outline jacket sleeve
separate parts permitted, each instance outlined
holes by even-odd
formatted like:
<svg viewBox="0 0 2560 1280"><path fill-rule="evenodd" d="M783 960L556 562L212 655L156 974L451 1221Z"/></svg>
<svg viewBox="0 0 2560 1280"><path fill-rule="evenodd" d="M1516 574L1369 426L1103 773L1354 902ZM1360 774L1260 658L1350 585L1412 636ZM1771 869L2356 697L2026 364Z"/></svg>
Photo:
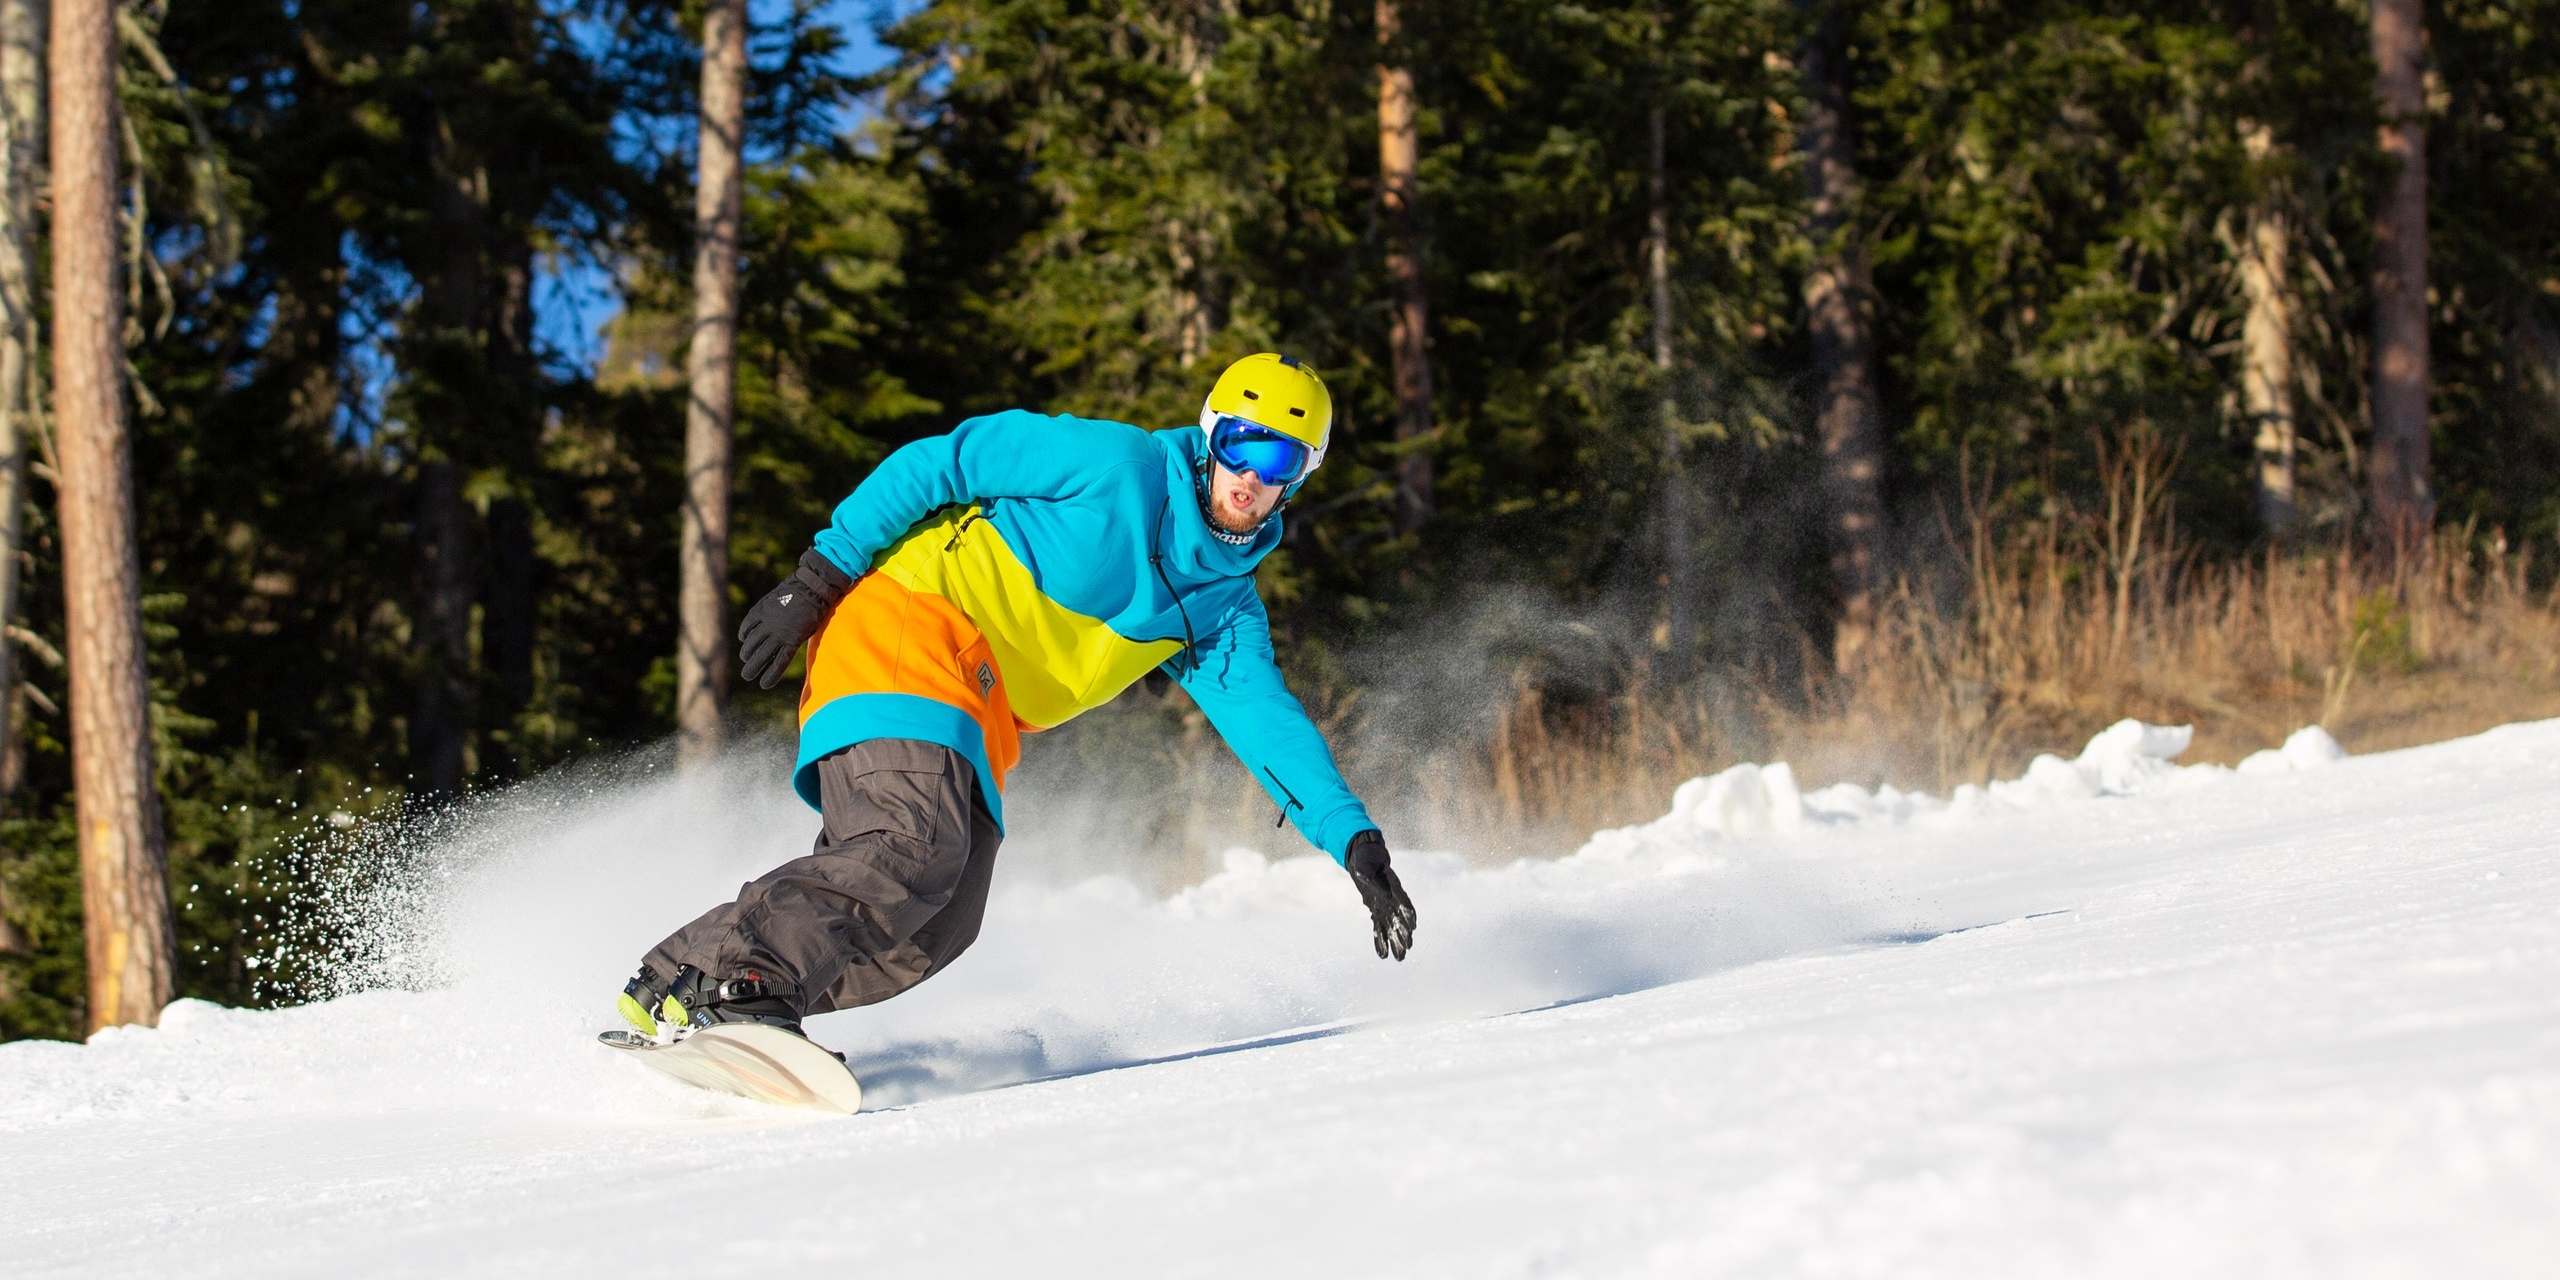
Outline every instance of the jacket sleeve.
<svg viewBox="0 0 2560 1280"><path fill-rule="evenodd" d="M1194 654L1166 665L1252 776L1305 837L1341 864L1353 836L1376 825L1343 779L1326 743L1284 681L1271 646L1267 615L1258 597L1251 594L1217 631L1201 639Z"/></svg>
<svg viewBox="0 0 2560 1280"><path fill-rule="evenodd" d="M1124 424L1012 410L965 420L948 433L914 441L892 452L836 507L829 525L814 537L815 549L849 575L858 576L868 569L873 558L937 508L1003 497L1060 498L1079 492L1103 473L1132 459L1131 443L1144 435Z"/></svg>

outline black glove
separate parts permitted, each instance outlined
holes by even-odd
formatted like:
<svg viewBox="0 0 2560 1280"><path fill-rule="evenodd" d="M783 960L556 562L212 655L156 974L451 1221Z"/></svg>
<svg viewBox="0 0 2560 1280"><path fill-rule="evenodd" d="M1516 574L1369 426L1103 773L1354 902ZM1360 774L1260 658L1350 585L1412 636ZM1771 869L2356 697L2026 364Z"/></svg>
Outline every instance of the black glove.
<svg viewBox="0 0 2560 1280"><path fill-rule="evenodd" d="M817 633L834 605L851 589L854 580L814 549L802 556L797 569L747 611L738 631L742 677L765 689L772 689L790 665L794 653Z"/></svg>
<svg viewBox="0 0 2560 1280"><path fill-rule="evenodd" d="M1394 872L1381 833L1373 829L1354 835L1346 853L1345 864L1373 920L1375 954L1381 958L1404 959L1411 945L1418 917L1414 906Z"/></svg>

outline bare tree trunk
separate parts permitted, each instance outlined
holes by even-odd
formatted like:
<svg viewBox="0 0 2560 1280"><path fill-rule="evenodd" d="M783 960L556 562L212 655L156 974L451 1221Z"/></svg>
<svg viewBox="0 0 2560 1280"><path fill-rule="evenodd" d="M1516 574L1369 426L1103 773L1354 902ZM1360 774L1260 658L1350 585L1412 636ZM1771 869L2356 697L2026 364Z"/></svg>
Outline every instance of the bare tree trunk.
<svg viewBox="0 0 2560 1280"><path fill-rule="evenodd" d="M2396 554L2419 547L2433 523L2435 504L2431 486L2427 413L2430 387L2430 358L2427 307L2427 169L2422 72L2424 40L2422 0L2372 0L2370 32L2382 117L2380 147L2395 168L2377 217L2374 295L2373 443L2369 481L2378 534Z"/></svg>
<svg viewBox="0 0 2560 1280"><path fill-rule="evenodd" d="M2274 537L2288 536L2297 524L2296 471L2297 438L2293 396L2294 358L2289 265L2291 226L2281 186L2269 168L2276 155L2271 127L2263 120L2244 119L2239 130L2244 152L2259 171L2241 242L2237 245L2244 297L2242 394L2244 409L2254 429L2256 510L2263 528Z"/></svg>
<svg viewBox="0 0 2560 1280"><path fill-rule="evenodd" d="M1667 122L1664 108L1656 103L1648 113L1649 149L1649 191L1647 265L1652 318L1651 341L1657 380L1657 426L1660 438L1663 489L1660 532L1663 561L1661 649L1664 657L1664 675L1675 682L1687 676L1695 656L1693 597L1696 585L1686 446L1673 387L1674 353L1670 258L1670 223L1666 147Z"/></svg>
<svg viewBox="0 0 2560 1280"><path fill-rule="evenodd" d="M1403 48L1399 0L1376 0L1376 21L1379 50L1379 108L1380 196L1386 219L1386 265L1394 292L1390 340L1397 417L1396 438L1406 449L1396 465L1397 529L1411 534L1430 518L1434 505L1432 456L1421 442L1433 429L1433 381L1428 355L1428 297L1425 279L1418 181L1417 103L1407 50Z"/></svg>
<svg viewBox="0 0 2560 1280"><path fill-rule="evenodd" d="M493 705L483 711L481 727L498 731L486 739L476 764L484 775L495 768L505 777L522 777L533 765L519 736L519 718L531 701L534 681L536 558L531 507L519 489L488 498L482 511L483 565L480 655ZM499 439L504 471L521 477L536 469L542 419L537 400L541 376L534 350L534 250L520 219L495 218L491 227L497 266L497 301L487 343L491 371L502 380L502 403L513 410Z"/></svg>
<svg viewBox="0 0 2560 1280"><path fill-rule="evenodd" d="M470 680L472 591L469 563L470 534L459 466L448 458L436 457L420 463L417 482L417 547L422 569L419 583L419 615L415 641L425 661L408 737L413 787L423 793L447 795L460 791L465 775L468 730L475 702Z"/></svg>
<svg viewBox="0 0 2560 1280"><path fill-rule="evenodd" d="M538 466L543 387L533 336L534 216L527 193L547 190L542 150L517 145L502 116L463 94L426 99L424 166L435 257L408 262L421 294L404 334L404 390L416 463L418 701L408 729L413 786L427 794L456 792L473 774L513 775L530 764L518 733L533 688L536 558L523 482ZM463 43L498 58L532 59L539 45L539 6L510 2L412 7L427 40Z"/></svg>
<svg viewBox="0 0 2560 1280"><path fill-rule="evenodd" d="M426 794L458 793L469 771L471 735L479 711L472 620L478 597L473 560L475 533L462 486L471 462L486 450L487 440L474 437L472 418L492 397L473 393L489 381L491 175L475 139L465 136L445 103L432 119L430 214L444 261L422 281L418 317L424 331L416 336L408 377L419 403L415 538L419 565L416 645L421 662L416 708L408 730L412 785ZM435 35L446 36L451 15L439 12Z"/></svg>
<svg viewBox="0 0 2560 1280"><path fill-rule="evenodd" d="M0 630L16 622L18 614L29 439L39 401L33 374L38 342L32 259L36 230L33 199L43 154L43 19L40 0L0 0ZM21 728L17 716L15 645L0 633L0 762L14 758ZM14 769L0 763L0 806L5 806L16 781ZM0 951L10 950L11 927L6 918L5 890L0 890Z"/></svg>
<svg viewBox="0 0 2560 1280"><path fill-rule="evenodd" d="M532 506L524 498L511 495L490 499L484 516L486 576L482 617L482 656L496 704L489 712L489 725L505 731L507 751L502 765L506 777L522 777L535 766L518 738L519 718L531 702L534 680L536 562ZM485 771L493 766L486 749L479 764Z"/></svg>
<svg viewBox="0 0 2560 1280"><path fill-rule="evenodd" d="M1814 261L1803 285L1819 387L1816 409L1832 573L1840 609L1834 642L1835 666L1851 668L1872 636L1883 565L1881 475L1885 453L1869 328L1874 292L1855 215L1861 196L1848 111L1848 76L1843 28L1837 8L1820 0L1809 0L1817 22L1803 57L1808 112L1799 138L1805 159Z"/></svg>
<svg viewBox="0 0 2560 1280"><path fill-rule="evenodd" d="M43 17L37 0L0 0L0 224L0 322L0 630L15 622L19 611L19 576L26 500L27 444L37 403L32 373L38 339L34 307L32 248L35 235L33 192L39 180L43 126ZM19 777L20 736L14 643L0 633L0 812L4 812ZM26 953L30 941L16 923L6 884L0 884L0 955ZM0 979L0 1000L12 994ZM0 861L15 855L14 851L0 851Z"/></svg>
<svg viewBox="0 0 2560 1280"><path fill-rule="evenodd" d="M167 890L161 812L153 775L141 631L130 461L123 398L122 298L118 286L116 40L112 0L56 0L51 13L50 65L54 211L54 370L74 773L83 887L90 1029L154 1021L173 995L174 942Z"/></svg>
<svg viewBox="0 0 2560 1280"><path fill-rule="evenodd" d="M682 569L678 679L679 761L686 764L706 763L720 749L727 694L726 580L735 397L735 348L738 313L746 10L745 0L720 0L706 10L703 33L694 280L694 315L687 365L689 387L686 442L687 499L682 515Z"/></svg>
<svg viewBox="0 0 2560 1280"><path fill-rule="evenodd" d="M1177 359L1181 368L1190 368L1208 355L1212 342L1227 322L1227 290L1224 275L1217 267L1218 226L1214 212L1190 206L1168 228L1176 290L1174 302ZM1173 63L1189 85L1192 111L1205 115L1210 110L1207 75L1224 43L1230 0L1193 0L1175 18Z"/></svg>

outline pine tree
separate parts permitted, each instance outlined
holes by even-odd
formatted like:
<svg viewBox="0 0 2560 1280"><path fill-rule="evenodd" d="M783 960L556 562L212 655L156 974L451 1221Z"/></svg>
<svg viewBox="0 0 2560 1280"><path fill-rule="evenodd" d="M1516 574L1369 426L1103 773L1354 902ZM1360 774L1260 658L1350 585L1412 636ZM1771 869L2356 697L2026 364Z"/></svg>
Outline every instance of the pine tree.
<svg viewBox="0 0 2560 1280"><path fill-rule="evenodd" d="M1385 225L1387 274L1393 289L1390 343L1396 410L1396 506L1399 531L1410 536L1431 520L1434 508L1432 454L1424 447L1434 429L1429 292L1423 267L1426 248L1419 170L1418 105L1402 15L1406 0L1375 0L1378 52L1378 106L1379 198Z"/></svg>
<svg viewBox="0 0 2560 1280"><path fill-rule="evenodd" d="M736 389L735 362L739 300L738 259L745 110L746 0L717 0L704 12L693 280L693 321L687 357L686 496L681 514L683 587L676 691L681 760L698 764L715 755L721 742L730 646L726 628L730 494Z"/></svg>
<svg viewBox="0 0 2560 1280"><path fill-rule="evenodd" d="M1651 354L1660 385L1656 403L1665 486L1661 520L1660 551L1663 563L1662 644L1666 659L1666 676L1675 683L1686 677L1697 646L1694 621L1695 584L1698 577L1686 461L1689 448L1676 398L1672 393L1676 356L1672 281L1671 210L1668 174L1667 106L1657 99L1646 112L1648 148L1646 255Z"/></svg>
<svg viewBox="0 0 2560 1280"><path fill-rule="evenodd" d="M22 771L15 641L5 631L17 625L21 609L20 574L27 502L28 456L40 403L35 376L39 348L34 263L39 242L33 196L41 174L43 111L43 20L37 0L0 0L0 806L4 806ZM11 949L5 906L0 906L0 950Z"/></svg>
<svg viewBox="0 0 2560 1280"><path fill-rule="evenodd" d="M2429 464L2430 337L2427 310L2427 128L2422 73L2425 45L2423 0L2371 0L2371 42L2381 108L2380 147L2393 170L2375 220L2372 404L2374 442L2369 476L2377 537L2397 554L2416 551L2433 525L2436 504Z"/></svg>
<svg viewBox="0 0 2560 1280"><path fill-rule="evenodd" d="M7 630L18 625L21 606L20 575L27 503L28 455L38 401L34 377L38 348L33 263L37 246L33 192L39 176L43 122L43 20L35 0L0 0L0 812L6 812L24 769L16 640ZM6 878L0 876L0 955L23 955L30 945L23 929L17 925ZM0 999L10 994L0 979Z"/></svg>
<svg viewBox="0 0 2560 1280"><path fill-rule="evenodd" d="M1814 416L1820 454L1832 581L1839 603L1833 643L1835 664L1850 668L1872 635L1886 573L1882 489L1885 443L1871 329L1875 299L1864 240L1865 230L1850 105L1847 28L1837 4L1808 0L1809 27L1803 54L1806 112L1800 132L1814 260L1803 285L1815 367Z"/></svg>
<svg viewBox="0 0 2560 1280"><path fill-rule="evenodd" d="M130 457L124 406L123 308L118 276L115 18L110 0L53 0L49 46L54 193L53 356L75 780L78 802L87 955L89 1027L154 1022L174 992L174 943L165 875L165 851L148 724Z"/></svg>
<svg viewBox="0 0 2560 1280"><path fill-rule="evenodd" d="M400 371L383 423L396 460L408 468L416 700L407 728L412 771L421 791L452 792L476 769L504 777L529 767L520 721L533 694L539 563L532 509L546 409L565 396L539 358L532 329L536 245L620 204L626 179L607 144L614 103L555 15L531 0L458 0L412 12L406 24L348 24L349 38L370 43L381 67L369 77L367 115L387 126L369 141L383 153L376 217L356 229L360 250L415 282L415 304L400 311L393 348Z"/></svg>
<svg viewBox="0 0 2560 1280"><path fill-rule="evenodd" d="M2243 117L2238 123L2243 151L2255 171L2257 191L2248 202L2241 228L2233 238L2246 306L2242 337L2241 391L2244 411L2252 427L2257 518L2271 536L2282 537L2294 531L2299 516L2296 479L2299 432L2294 407L2294 336L2292 291L2293 231L2281 176L2286 154L2275 140L2272 124L2260 117Z"/></svg>

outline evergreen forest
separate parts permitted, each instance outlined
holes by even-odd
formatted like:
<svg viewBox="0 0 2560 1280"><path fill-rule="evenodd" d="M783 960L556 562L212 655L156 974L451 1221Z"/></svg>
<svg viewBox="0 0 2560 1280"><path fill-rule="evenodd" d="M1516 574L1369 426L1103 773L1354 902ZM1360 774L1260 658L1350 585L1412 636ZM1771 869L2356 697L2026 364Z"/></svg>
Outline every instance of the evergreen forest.
<svg viewBox="0 0 2560 1280"><path fill-rule="evenodd" d="M116 271L151 785L167 864L176 993L235 1003L282 999L244 960L318 829L429 812L582 760L678 765L679 702L697 688L717 742L786 761L792 699L685 671L678 639L700 431L723 447L710 617L732 627L885 452L980 413L1022 407L1164 427L1188 424L1226 361L1278 349L1321 369L1339 407L1336 441L1260 578L1285 668L1400 845L1466 838L1510 855L1572 847L1577 832L1658 814L1677 781L1739 761L1790 759L1807 779L1937 788L2011 772L2126 715L2200 726L2199 758L2233 759L2315 721L2366 751L2560 710L2560 0L898 0L129 0L113 5ZM87 978L64 549L68 415L53 404L55 158L46 148L47 9L89 0L0 0L8 126L0 450L0 1037L77 1037L101 1022ZM1229 838L1297 853L1180 692L1154 680L1027 753L1035 779L1140 778L1102 836L1158 850L1173 882ZM707 32L742 14L732 223L707 199ZM715 257L735 268L723 393L704 407L698 303Z"/></svg>

